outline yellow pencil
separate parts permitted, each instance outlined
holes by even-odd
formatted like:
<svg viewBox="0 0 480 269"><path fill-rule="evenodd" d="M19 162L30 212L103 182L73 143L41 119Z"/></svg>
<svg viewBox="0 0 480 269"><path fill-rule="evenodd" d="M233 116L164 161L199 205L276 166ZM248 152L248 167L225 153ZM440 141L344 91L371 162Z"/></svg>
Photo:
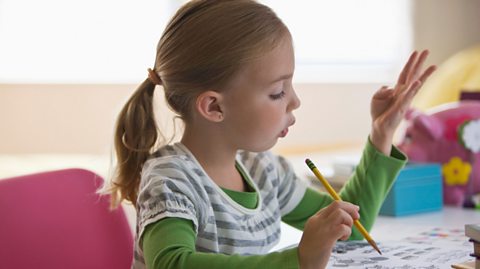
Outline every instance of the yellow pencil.
<svg viewBox="0 0 480 269"><path fill-rule="evenodd" d="M340 196L338 195L325 178L324 178L316 167L311 160L307 159L306 158L305 162L315 175L321 182L333 198L340 201L342 200ZM363 226L359 221L358 219L353 221L355 226L360 232L372 247L380 254L382 254L374 240L372 238Z"/></svg>

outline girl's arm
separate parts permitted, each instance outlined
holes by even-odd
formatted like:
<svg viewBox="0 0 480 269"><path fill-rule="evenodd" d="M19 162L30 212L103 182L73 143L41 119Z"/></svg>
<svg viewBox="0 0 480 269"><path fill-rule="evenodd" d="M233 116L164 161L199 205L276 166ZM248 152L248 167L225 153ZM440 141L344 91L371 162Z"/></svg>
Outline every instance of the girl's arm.
<svg viewBox="0 0 480 269"><path fill-rule="evenodd" d="M298 261L298 249L294 248L278 252L274 252L264 255L252 255L246 256L196 252L195 247L195 243L196 239L194 227L190 220L178 218L166 218L147 226L142 238L143 250L147 268L160 268L164 269L173 268L217 269L232 268L232 269L257 268L267 269L272 268L299 268Z"/></svg>
<svg viewBox="0 0 480 269"><path fill-rule="evenodd" d="M346 185L340 195L345 200L360 205L361 222L366 229L370 229L386 194L387 194L397 174L406 161L406 157L392 145L393 135L409 107L414 97L425 81L435 70L436 66L430 66L422 72L422 67L428 55L428 49L420 52L413 52L400 74L396 84L393 88L381 87L374 95L371 102L372 129L366 149L353 177ZM305 195L304 199L294 211L284 216L283 220L301 229L309 216L313 215L315 210L324 206L329 198L309 192ZM351 238L361 238L355 228ZM387 156L398 158L398 162L392 161Z"/></svg>
<svg viewBox="0 0 480 269"><path fill-rule="evenodd" d="M360 221L365 228L369 231L372 227L383 203L398 174L407 162L407 157L395 147L392 147L390 156L386 156L375 148L371 142L369 142L352 178L348 181L339 193L343 200L356 204L360 206ZM351 239L363 239L363 237L357 229L353 229Z"/></svg>
<svg viewBox="0 0 480 269"><path fill-rule="evenodd" d="M379 210L393 182L401 168L406 164L406 157L396 148L392 146L391 155L387 156L377 150L369 140L363 152L361 160L352 177L342 189L339 194L343 200L356 204L360 206L360 221L368 231L372 227ZM288 224L298 229L303 230L306 221L319 210L334 201L327 193L308 189L298 206L291 212L281 219ZM350 239L362 239L361 234L354 228Z"/></svg>

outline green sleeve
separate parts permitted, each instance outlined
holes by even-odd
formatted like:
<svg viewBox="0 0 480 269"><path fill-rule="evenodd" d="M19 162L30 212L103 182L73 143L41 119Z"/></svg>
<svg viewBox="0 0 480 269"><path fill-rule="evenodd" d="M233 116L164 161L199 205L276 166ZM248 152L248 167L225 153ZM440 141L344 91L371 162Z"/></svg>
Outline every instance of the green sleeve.
<svg viewBox="0 0 480 269"><path fill-rule="evenodd" d="M360 206L360 221L367 230L371 229L382 204L400 170L403 168L407 161L406 156L393 146L391 151L391 155L387 156L377 150L369 140L364 150L359 164L356 168L355 172L339 193L342 199ZM333 199L326 193L308 189L298 206L291 212L282 218L283 221L296 228L303 230L304 225L308 218L324 207L331 203ZM363 239L364 238L356 228L352 230L351 240Z"/></svg>
<svg viewBox="0 0 480 269"><path fill-rule="evenodd" d="M234 269L253 268L271 269L278 268L282 268L289 269L298 268L298 261L297 248L288 249L280 252L274 252L263 255L254 255L248 256L219 254L215 253L204 253L195 251L195 243L196 237L192 222L189 220L178 218L166 218L147 226L142 238L142 245L147 268L151 269L158 268L166 269L171 268L178 268L187 269L192 268L199 269L206 268L211 269L230 268Z"/></svg>
<svg viewBox="0 0 480 269"><path fill-rule="evenodd" d="M302 199L298 205L291 212L286 215L282 217L282 221L300 230L303 230L305 224L308 219L322 208L330 204L332 200L331 196L324 192L319 192L308 187Z"/></svg>

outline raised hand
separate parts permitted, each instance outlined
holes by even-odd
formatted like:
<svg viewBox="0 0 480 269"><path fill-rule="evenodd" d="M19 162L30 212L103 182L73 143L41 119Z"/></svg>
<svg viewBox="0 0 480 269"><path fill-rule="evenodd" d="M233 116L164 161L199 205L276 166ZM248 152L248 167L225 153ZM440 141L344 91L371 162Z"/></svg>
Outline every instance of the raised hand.
<svg viewBox="0 0 480 269"><path fill-rule="evenodd" d="M330 205L320 210L307 221L305 225L303 235L298 247L299 264L301 269L317 269L324 268L327 264L333 247L338 239L345 240L349 238L354 219L359 219L358 206L342 201L333 201Z"/></svg>
<svg viewBox="0 0 480 269"><path fill-rule="evenodd" d="M428 55L428 50L425 50L420 53L416 51L412 53L409 59L403 69L394 88L390 88L386 86L381 87L372 97L371 104L372 130L370 134L371 141L377 149L387 155L390 155L390 151L394 133L409 107L414 97L425 81L435 70L436 66L430 66L421 73L422 66Z"/></svg>

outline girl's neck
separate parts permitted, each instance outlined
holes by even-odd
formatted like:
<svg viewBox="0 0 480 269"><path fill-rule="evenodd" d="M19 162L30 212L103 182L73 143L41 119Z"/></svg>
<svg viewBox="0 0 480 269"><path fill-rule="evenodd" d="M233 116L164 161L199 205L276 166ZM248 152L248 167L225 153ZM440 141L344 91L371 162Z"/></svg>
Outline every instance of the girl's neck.
<svg viewBox="0 0 480 269"><path fill-rule="evenodd" d="M197 131L190 130L186 128L183 136L180 142L187 147L194 156L211 179L220 187L238 191L245 191L245 185L243 180L235 165L237 149L228 146L220 137L216 137L215 133L208 132L204 133Z"/></svg>

